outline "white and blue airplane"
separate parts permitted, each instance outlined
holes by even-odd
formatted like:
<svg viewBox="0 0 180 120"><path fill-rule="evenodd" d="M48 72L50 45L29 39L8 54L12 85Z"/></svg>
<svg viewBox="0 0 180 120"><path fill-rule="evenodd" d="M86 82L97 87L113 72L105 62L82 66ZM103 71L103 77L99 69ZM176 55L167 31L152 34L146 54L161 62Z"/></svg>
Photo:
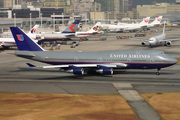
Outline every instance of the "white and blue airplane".
<svg viewBox="0 0 180 120"><path fill-rule="evenodd" d="M166 54L162 51L152 50L121 50L117 51L95 52L81 52L51 51L47 51L45 50L30 38L21 30L17 27L10 27L11 31L16 42L17 46L19 50L15 52L15 55L21 57L49 64L50 65L44 66L38 66L38 67L47 68L59 68L64 70L67 72L72 73L76 75L82 75L88 73L95 72L100 73L104 75L109 75L113 74L113 70L116 69L157 69L157 73L155 74L159 75L159 70L162 68L171 66L177 63L176 59ZM37 67L35 66L29 63L26 63L31 67Z"/></svg>
<svg viewBox="0 0 180 120"><path fill-rule="evenodd" d="M44 40L44 38L50 41L52 40L61 38L64 39L71 36L75 36L76 31L79 23L80 21L78 20L76 20L62 32L57 34L46 34L48 33L44 34L37 34L35 33L37 29L39 26L40 25L36 25L26 34L36 42L41 42L43 41L42 39L42 35ZM16 44L14 39L13 37L11 38L0 38L0 47L7 48L16 46Z"/></svg>
<svg viewBox="0 0 180 120"><path fill-rule="evenodd" d="M50 41L58 40L62 40L68 38L70 38L70 36L75 36L76 30L77 32L78 26L80 21L79 20L75 20L72 24L67 27L64 31L60 32L47 33L45 32L46 33L43 32L39 34L35 34L38 36L43 40Z"/></svg>
<svg viewBox="0 0 180 120"><path fill-rule="evenodd" d="M77 26L74 26L75 23L70 26L65 30L66 32L63 31L62 33L60 32L46 33L42 32L41 34L36 34L46 41L59 40L65 39L68 38L85 38L93 35L98 34L99 27L101 23L99 22L96 23L90 30L86 31L77 31L77 27L79 23L76 22Z"/></svg>
<svg viewBox="0 0 180 120"><path fill-rule="evenodd" d="M12 32L8 33L9 35L9 37L7 38L0 38L0 47L4 48L3 49L11 47L15 47L16 45L15 41L11 33ZM35 32L36 30L39 26L40 25L35 25L27 34L29 37L33 39L37 42L39 41L35 40L36 38Z"/></svg>

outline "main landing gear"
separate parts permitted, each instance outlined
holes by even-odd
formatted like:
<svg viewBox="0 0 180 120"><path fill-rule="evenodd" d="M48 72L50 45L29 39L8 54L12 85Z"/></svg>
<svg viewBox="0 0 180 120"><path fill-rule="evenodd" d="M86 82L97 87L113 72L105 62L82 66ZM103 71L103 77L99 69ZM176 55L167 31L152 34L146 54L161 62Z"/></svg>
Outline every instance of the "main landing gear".
<svg viewBox="0 0 180 120"><path fill-rule="evenodd" d="M160 75L160 68L158 68L156 74L156 75Z"/></svg>

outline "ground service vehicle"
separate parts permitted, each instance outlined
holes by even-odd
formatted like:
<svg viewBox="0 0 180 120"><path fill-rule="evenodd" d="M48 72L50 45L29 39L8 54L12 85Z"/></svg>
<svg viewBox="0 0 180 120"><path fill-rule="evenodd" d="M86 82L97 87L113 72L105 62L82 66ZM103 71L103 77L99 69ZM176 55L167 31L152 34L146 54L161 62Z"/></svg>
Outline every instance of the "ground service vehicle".
<svg viewBox="0 0 180 120"><path fill-rule="evenodd" d="M145 37L146 35L146 33L137 33L136 32L135 37Z"/></svg>
<svg viewBox="0 0 180 120"><path fill-rule="evenodd" d="M121 36L116 36L117 39L123 39L132 38L132 36L128 35L119 35Z"/></svg>

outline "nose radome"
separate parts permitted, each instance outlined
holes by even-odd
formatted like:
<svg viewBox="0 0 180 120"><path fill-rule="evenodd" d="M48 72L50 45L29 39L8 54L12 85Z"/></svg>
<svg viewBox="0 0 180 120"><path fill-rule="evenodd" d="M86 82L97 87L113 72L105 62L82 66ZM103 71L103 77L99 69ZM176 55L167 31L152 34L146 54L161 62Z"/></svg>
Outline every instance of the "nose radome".
<svg viewBox="0 0 180 120"><path fill-rule="evenodd" d="M175 64L179 61L178 60L172 57L171 62Z"/></svg>

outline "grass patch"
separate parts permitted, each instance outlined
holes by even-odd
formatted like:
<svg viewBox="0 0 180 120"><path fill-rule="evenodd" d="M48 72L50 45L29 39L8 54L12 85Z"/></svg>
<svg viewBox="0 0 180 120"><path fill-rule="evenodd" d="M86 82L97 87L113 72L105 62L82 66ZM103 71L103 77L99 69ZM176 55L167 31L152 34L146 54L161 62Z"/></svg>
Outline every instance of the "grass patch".
<svg viewBox="0 0 180 120"><path fill-rule="evenodd" d="M152 93L148 94L141 94L142 97L157 111L163 120L180 120L180 93L165 93L159 94L155 93Z"/></svg>
<svg viewBox="0 0 180 120"><path fill-rule="evenodd" d="M180 65L180 58L175 58L178 60L177 64Z"/></svg>
<svg viewBox="0 0 180 120"><path fill-rule="evenodd" d="M39 94L19 93L0 93L0 119L3 120L112 120L120 120L118 119L125 120L138 120L138 119L134 113L131 108L123 97L119 95L73 95L51 94Z"/></svg>

